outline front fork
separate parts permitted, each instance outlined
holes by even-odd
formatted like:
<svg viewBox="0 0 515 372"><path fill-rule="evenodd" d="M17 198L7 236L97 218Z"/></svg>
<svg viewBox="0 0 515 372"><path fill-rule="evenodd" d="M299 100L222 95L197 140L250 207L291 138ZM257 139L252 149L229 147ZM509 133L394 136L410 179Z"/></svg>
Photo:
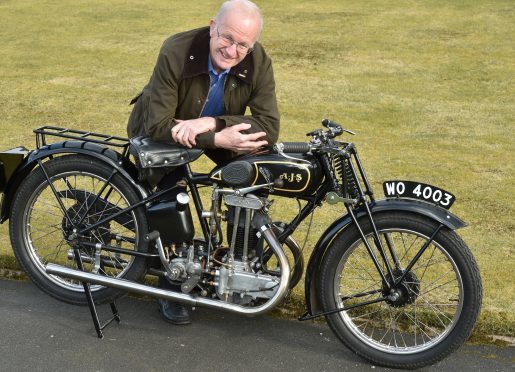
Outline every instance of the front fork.
<svg viewBox="0 0 515 372"><path fill-rule="evenodd" d="M389 279L393 278L393 270L376 227L372 216L367 198L372 202L374 201L374 195L370 183L369 183L356 150L353 144L348 144L338 156L340 156L342 187L337 183L335 177L333 187L338 195L342 189L343 194L341 198L337 196L333 202L339 201L343 202L350 217L357 228L361 238L386 288L391 289L393 283ZM374 250L365 235L358 221L354 212L354 207L358 205L363 205L365 209L367 217L371 225L373 233L373 240L386 269L385 273ZM386 245L395 265L395 269L398 269L400 265L390 240L386 235ZM327 156L322 159L327 172L335 176L336 171L332 168L330 159ZM349 183L353 184L357 193L357 198L353 199L347 192ZM356 182L348 182L353 180Z"/></svg>
<svg viewBox="0 0 515 372"><path fill-rule="evenodd" d="M352 143L344 149L345 157L349 160L348 164L358 192L358 196L357 200L351 200L347 198L343 198L346 209L352 220L359 232L361 238L382 280L384 287L395 297L395 289L406 277L417 261L422 255L444 225L440 223L431 236L423 245L405 268L402 268L401 263L395 251L393 244L388 234L383 234L386 245L386 249L376 227L370 208L370 203L374 202L374 195L370 183L369 183L356 150ZM366 237L360 225L354 212L354 205L363 205L366 213L366 217L370 224L372 229L372 234L375 247L379 254L384 266L383 267L375 251ZM394 274L399 272L403 273L400 277L396 278ZM391 258L391 263L387 256L387 250Z"/></svg>

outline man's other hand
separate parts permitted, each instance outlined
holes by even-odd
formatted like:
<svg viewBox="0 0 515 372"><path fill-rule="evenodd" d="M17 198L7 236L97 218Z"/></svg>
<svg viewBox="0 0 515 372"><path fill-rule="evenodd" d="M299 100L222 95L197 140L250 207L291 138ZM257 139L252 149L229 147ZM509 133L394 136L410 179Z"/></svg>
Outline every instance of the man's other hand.
<svg viewBox="0 0 515 372"><path fill-rule="evenodd" d="M267 135L265 132L261 132L249 134L240 133L248 129L252 126L246 123L242 123L229 127L227 127L215 134L214 141L216 147L236 151L251 151L268 144L266 140L259 140Z"/></svg>

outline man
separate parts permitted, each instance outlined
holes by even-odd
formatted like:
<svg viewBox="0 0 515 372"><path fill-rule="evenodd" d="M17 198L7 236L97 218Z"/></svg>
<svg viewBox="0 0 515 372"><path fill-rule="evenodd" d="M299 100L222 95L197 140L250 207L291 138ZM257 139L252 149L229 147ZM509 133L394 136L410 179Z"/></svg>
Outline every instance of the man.
<svg viewBox="0 0 515 372"><path fill-rule="evenodd" d="M258 6L247 0L232 0L224 3L208 27L188 31L174 35L164 42L151 78L141 94L132 101L135 105L130 117L127 130L129 137L148 135L158 142L174 142L187 147L205 148L208 156L217 163L229 159L235 155L254 150L262 146L276 142L279 131L279 116L275 93L275 84L271 61L258 41L262 29L263 21ZM189 312L183 305L159 299L160 310L165 320L175 324L190 324ZM160 187L175 184L182 175L175 172L161 180ZM164 279L160 279L160 286L169 286ZM252 115L244 115L248 106Z"/></svg>

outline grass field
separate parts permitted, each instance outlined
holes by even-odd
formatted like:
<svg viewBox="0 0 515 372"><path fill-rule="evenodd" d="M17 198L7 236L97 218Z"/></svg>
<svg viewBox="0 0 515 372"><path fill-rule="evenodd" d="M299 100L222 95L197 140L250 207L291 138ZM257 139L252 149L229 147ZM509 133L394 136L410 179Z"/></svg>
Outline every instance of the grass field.
<svg viewBox="0 0 515 372"><path fill-rule="evenodd" d="M329 117L359 134L353 138L378 195L381 181L388 179L412 179L439 186L457 195L457 201L452 210L470 225L460 233L477 258L484 282L484 304L478 333L515 334L515 251L514 226L515 162L513 137L515 109L515 4L511 1L400 1L281 0L258 2L266 18L262 41L273 60L282 120L281 140L302 141L306 132L317 127L322 118ZM147 82L162 41L169 35L186 29L206 25L219 6L219 1L119 0L60 1L0 0L0 150L20 145L34 148L32 129L45 124L123 135L130 110L128 102ZM307 256L325 227L341 212L336 208L325 206L317 215L306 245ZM0 251L6 263L11 252L6 223L0 229ZM275 208L283 219L288 217L291 204L279 202ZM296 235L297 240L303 241L304 226ZM209 169L207 161L199 165L199 169ZM295 293L297 299L302 296L300 285Z"/></svg>

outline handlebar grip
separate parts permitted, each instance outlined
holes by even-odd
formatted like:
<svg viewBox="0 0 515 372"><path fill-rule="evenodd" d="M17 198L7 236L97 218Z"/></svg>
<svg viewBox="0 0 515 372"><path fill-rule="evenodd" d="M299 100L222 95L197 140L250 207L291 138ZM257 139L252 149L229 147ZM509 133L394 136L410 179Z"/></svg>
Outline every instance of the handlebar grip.
<svg viewBox="0 0 515 372"><path fill-rule="evenodd" d="M309 144L305 142L284 142L274 145L274 148L277 152L278 146L278 145L282 145L282 152L287 153L305 153L309 152L311 148Z"/></svg>
<svg viewBox="0 0 515 372"><path fill-rule="evenodd" d="M323 125L328 128L331 127L337 127L341 125L331 120L326 118L322 120L322 125Z"/></svg>

